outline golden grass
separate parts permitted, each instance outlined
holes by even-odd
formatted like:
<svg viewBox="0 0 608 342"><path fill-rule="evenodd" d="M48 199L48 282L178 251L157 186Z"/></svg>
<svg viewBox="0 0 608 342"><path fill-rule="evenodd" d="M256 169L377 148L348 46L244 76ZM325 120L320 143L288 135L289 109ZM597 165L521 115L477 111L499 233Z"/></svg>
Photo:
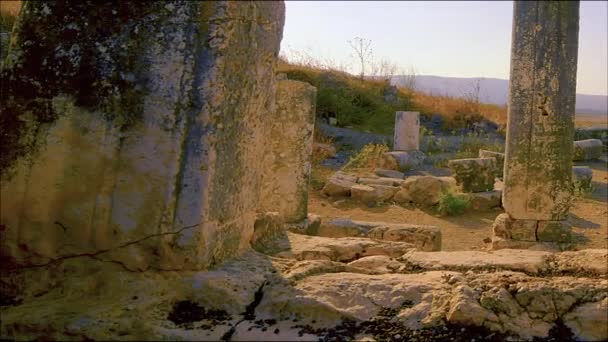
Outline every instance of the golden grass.
<svg viewBox="0 0 608 342"><path fill-rule="evenodd" d="M472 108L478 106L477 110L481 116L498 124L506 124L507 110L506 106L500 106L492 104L476 103L464 98L431 95L414 90L413 95L414 102L416 106L421 112L430 113L437 113L441 115L448 121L454 120L460 115L470 113Z"/></svg>
<svg viewBox="0 0 608 342"><path fill-rule="evenodd" d="M2 14L16 16L18 13L21 7L21 0L4 0L0 1L0 11Z"/></svg>

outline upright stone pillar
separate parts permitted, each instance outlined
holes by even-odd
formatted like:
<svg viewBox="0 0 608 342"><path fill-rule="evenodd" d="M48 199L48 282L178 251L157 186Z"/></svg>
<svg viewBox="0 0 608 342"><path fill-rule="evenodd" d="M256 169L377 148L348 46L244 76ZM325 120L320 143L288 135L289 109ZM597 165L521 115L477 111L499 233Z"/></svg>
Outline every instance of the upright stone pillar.
<svg viewBox="0 0 608 342"><path fill-rule="evenodd" d="M514 8L511 60L510 91L504 176L503 204L511 226L523 227L522 231L535 230L518 235L527 236L526 240L539 240L539 231L548 222L565 220L568 214L572 190L571 180L574 130L574 118L579 22L579 1L556 2L536 1L515 1ZM497 219L497 223L506 221Z"/></svg>
<svg viewBox="0 0 608 342"><path fill-rule="evenodd" d="M268 151L266 156L264 180L262 190L260 211L278 212L279 218L285 222L292 223L304 220L307 216L308 186L311 169L311 161L316 101L316 88L307 83L293 80L281 80L277 82L276 104L276 113L273 117L268 135Z"/></svg>
<svg viewBox="0 0 608 342"><path fill-rule="evenodd" d="M393 151L415 151L419 150L419 133L420 129L419 112L410 112L401 111L397 112L396 111L395 122Z"/></svg>
<svg viewBox="0 0 608 342"><path fill-rule="evenodd" d="M284 2L191 1L131 3L49 2L28 1L23 4L2 74L3 89L0 143L2 256L19 265L28 266L46 265L54 260L85 255L104 261L118 263L131 270L163 269L170 270L208 268L249 248L259 200L267 122L274 106L275 70L284 19Z"/></svg>

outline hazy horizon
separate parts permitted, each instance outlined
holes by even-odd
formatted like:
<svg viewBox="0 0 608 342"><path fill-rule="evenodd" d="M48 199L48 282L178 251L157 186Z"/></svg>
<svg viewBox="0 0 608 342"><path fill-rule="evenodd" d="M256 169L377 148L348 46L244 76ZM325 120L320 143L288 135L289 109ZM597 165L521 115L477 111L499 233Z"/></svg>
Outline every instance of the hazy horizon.
<svg viewBox="0 0 608 342"><path fill-rule="evenodd" d="M374 2L362 1L286 1L286 20L281 52L288 55L303 52L316 58L345 66L348 71L354 74L359 72L358 66L351 57L352 49L346 41L357 36L371 40L375 59L386 58L399 65L402 70L413 68L418 75L466 78L486 78L509 79L509 72L513 3L509 1L488 2L484 1L433 1ZM608 95L608 1L581 1L578 66L577 75L577 93L593 95Z"/></svg>

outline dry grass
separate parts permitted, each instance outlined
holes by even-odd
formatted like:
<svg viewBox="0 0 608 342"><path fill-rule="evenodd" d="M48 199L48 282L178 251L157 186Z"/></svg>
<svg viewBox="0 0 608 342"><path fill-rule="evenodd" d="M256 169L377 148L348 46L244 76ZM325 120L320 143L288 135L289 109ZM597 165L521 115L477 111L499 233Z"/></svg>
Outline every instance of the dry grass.
<svg viewBox="0 0 608 342"><path fill-rule="evenodd" d="M505 106L500 106L491 104L477 103L464 98L460 98L444 96L431 95L420 92L414 92L413 100L420 112L427 113L437 113L443 116L446 121L447 127L458 127L458 121L462 120L464 116L477 112L481 116L498 124L506 125L507 109Z"/></svg>
<svg viewBox="0 0 608 342"><path fill-rule="evenodd" d="M21 1L19 0L18 1L0 0L0 31L5 32L10 31L18 14L21 7Z"/></svg>

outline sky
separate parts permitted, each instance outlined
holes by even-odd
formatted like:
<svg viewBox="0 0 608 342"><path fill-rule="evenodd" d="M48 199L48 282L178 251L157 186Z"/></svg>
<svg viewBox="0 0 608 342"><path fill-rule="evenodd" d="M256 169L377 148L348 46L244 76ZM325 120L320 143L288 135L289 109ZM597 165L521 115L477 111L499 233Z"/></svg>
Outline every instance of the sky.
<svg viewBox="0 0 608 342"><path fill-rule="evenodd" d="M455 77L479 77L509 79L509 71L513 5L511 1L303 1L286 1L286 19L281 47L281 53L289 57L310 55L319 60L346 66L351 73L359 73L359 68L352 57L352 49L347 42L355 37L360 37L370 40L376 60L384 58L396 63L402 70L415 70L415 74ZM578 63L577 74L577 92L585 94L608 95L608 1L581 1Z"/></svg>

